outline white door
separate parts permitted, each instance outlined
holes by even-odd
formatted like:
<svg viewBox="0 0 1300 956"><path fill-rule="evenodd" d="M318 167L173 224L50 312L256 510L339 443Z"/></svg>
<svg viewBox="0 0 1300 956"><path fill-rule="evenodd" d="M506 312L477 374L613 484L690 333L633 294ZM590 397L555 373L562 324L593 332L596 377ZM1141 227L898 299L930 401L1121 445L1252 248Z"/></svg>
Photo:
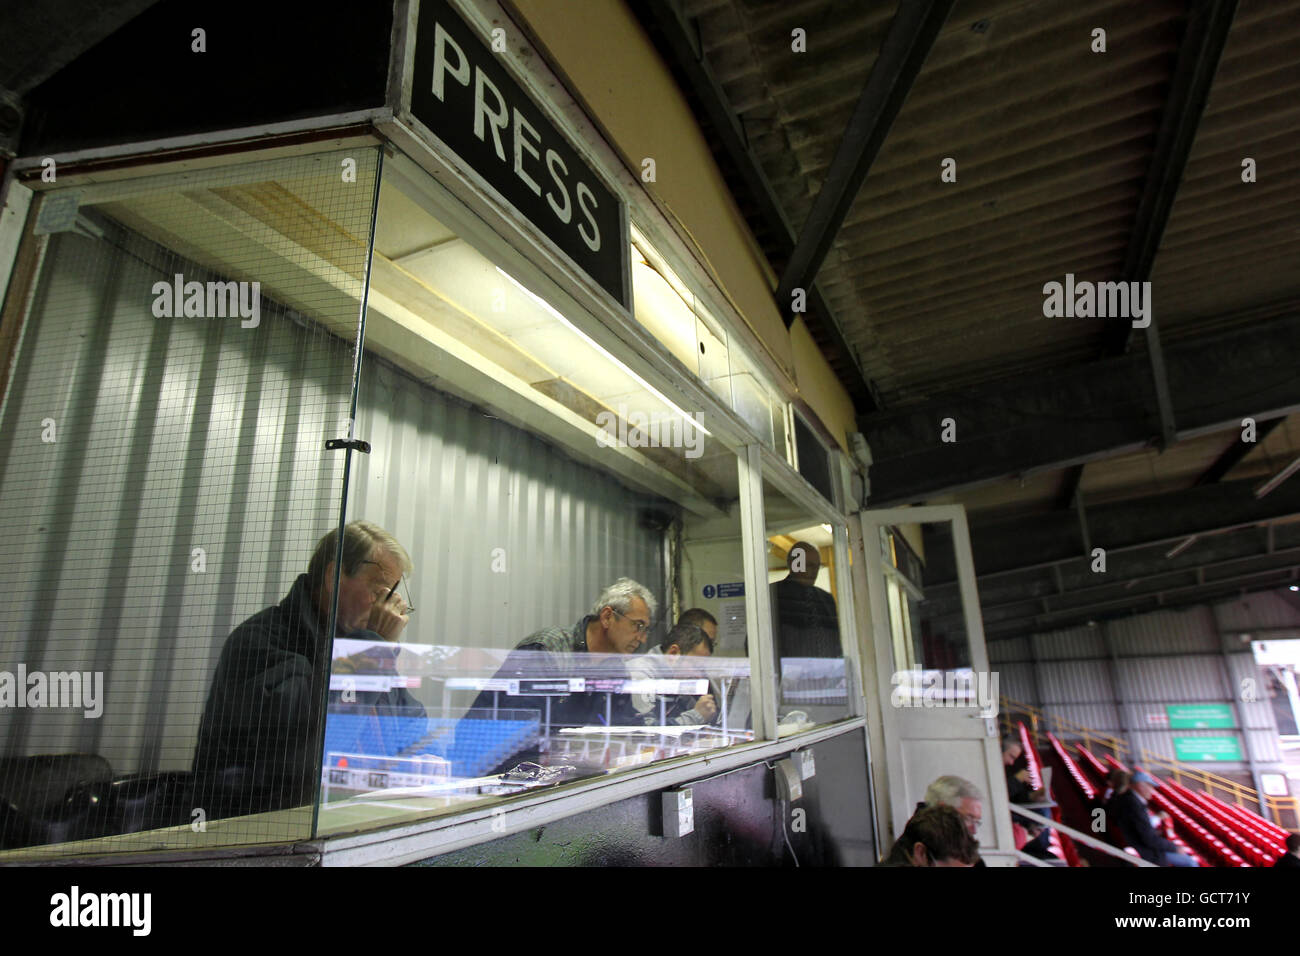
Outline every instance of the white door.
<svg viewBox="0 0 1300 956"><path fill-rule="evenodd" d="M977 833L981 854L988 865L1014 865L1016 861L998 733L999 679L989 669L965 513L961 505L947 505L861 511L872 624L872 642L876 659L894 837L899 835L930 782L943 775L958 775L975 784L985 796L982 822Z"/></svg>

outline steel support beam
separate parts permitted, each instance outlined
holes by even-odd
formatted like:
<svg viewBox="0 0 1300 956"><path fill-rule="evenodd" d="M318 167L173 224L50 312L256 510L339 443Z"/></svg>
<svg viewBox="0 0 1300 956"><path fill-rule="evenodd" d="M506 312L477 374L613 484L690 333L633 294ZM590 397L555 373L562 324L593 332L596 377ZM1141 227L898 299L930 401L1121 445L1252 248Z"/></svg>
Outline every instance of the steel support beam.
<svg viewBox="0 0 1300 956"><path fill-rule="evenodd" d="M776 296L789 328L794 318L789 306L794 288L807 288L817 273L893 123L956 0L917 0L899 5L814 204L778 284Z"/></svg>
<svg viewBox="0 0 1300 956"><path fill-rule="evenodd" d="M1237 0L1191 0L1170 86L1127 249L1122 278L1128 281L1148 281L1156 257L1223 51L1226 45L1237 6ZM1106 355L1121 355L1127 350L1132 330L1130 325L1121 323L1107 329L1103 350ZM1155 321L1147 330L1150 336Z"/></svg>
<svg viewBox="0 0 1300 956"><path fill-rule="evenodd" d="M1115 553L1144 547L1176 543L1192 535L1207 536L1300 514L1300 483L1287 483L1260 500L1254 496L1255 481L1239 481L1198 487L1174 493L1093 506L1087 514L1092 544L1106 549L1109 566L1114 567ZM981 577L1077 560L1076 516L1067 512L1018 516L972 528L971 537L977 572ZM927 581L946 583L957 578L946 545L947 532L935 529L933 548L927 543ZM1187 552L1194 559L1197 548Z"/></svg>
<svg viewBox="0 0 1300 956"><path fill-rule="evenodd" d="M925 403L871 416L861 423L873 453L871 508L907 503L997 480L1098 460L1143 448L1159 430L1155 396L1145 357L1131 354L1000 384L941 395ZM1180 440L1240 426L1242 418L1271 419L1300 410L1300 377L1295 375L1293 356L1300 353L1300 312L1178 342L1164 348L1170 397ZM956 442L941 442L941 421L948 416L956 420ZM1249 383L1249 388L1214 387L1214 383Z"/></svg>
<svg viewBox="0 0 1300 956"><path fill-rule="evenodd" d="M1020 617L1007 621L985 621L986 636L1001 638L1067 628L1092 620L1099 620L1205 603L1230 596L1278 588L1291 579L1296 569L1292 567L1239 576L1202 586L1197 584L1165 589L1146 596L1139 601L1107 601L1031 617Z"/></svg>
<svg viewBox="0 0 1300 956"><path fill-rule="evenodd" d="M1266 438L1283 422L1281 417L1257 425L1255 442L1243 442L1239 431L1233 441L1216 461L1194 481L1196 486L1216 483L1220 481L1238 464L1253 451L1262 445Z"/></svg>

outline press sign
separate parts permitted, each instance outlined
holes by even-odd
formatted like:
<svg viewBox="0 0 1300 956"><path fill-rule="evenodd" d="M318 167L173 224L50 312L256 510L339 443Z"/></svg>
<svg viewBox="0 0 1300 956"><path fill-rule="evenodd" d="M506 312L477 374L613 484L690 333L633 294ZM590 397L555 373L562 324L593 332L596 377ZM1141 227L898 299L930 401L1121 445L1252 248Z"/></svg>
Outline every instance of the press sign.
<svg viewBox="0 0 1300 956"><path fill-rule="evenodd" d="M476 33L443 0L421 0L417 22L410 114L472 167L524 216L540 229L582 269L626 307L624 268L626 241L620 200L529 98Z"/></svg>

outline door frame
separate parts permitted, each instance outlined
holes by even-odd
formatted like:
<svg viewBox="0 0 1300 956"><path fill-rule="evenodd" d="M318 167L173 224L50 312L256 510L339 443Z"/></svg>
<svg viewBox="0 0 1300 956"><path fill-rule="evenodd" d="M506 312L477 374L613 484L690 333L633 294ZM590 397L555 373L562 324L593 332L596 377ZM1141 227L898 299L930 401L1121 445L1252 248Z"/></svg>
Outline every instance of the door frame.
<svg viewBox="0 0 1300 956"><path fill-rule="evenodd" d="M898 709L891 705L894 685L893 636L890 626L884 567L879 544L879 527L892 525L949 523L962 608L970 646L972 670L977 674L989 671L988 659L965 508L959 504L876 509L865 509L857 514L861 524L869 600L870 619L885 749L885 761L894 838L900 834L922 794L908 794L903 759L903 728ZM989 783L983 812L996 837L996 847L981 852L987 862L994 863L994 856L1009 856L1014 863L1014 841L1009 817L996 715L985 719L984 751ZM966 720L978 715L966 712L971 708L950 708L954 720ZM882 853L888 849L882 841Z"/></svg>

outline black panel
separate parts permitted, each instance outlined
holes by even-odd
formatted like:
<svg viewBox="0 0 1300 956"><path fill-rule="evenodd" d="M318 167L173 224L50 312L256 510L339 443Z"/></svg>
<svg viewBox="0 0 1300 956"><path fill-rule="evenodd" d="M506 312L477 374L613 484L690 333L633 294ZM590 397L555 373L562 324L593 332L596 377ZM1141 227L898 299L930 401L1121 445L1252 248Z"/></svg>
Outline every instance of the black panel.
<svg viewBox="0 0 1300 956"><path fill-rule="evenodd" d="M834 503L830 473L829 455L826 449L798 415L794 415L794 427L800 474L830 502Z"/></svg>
<svg viewBox="0 0 1300 956"><path fill-rule="evenodd" d="M620 200L602 181L541 110L537 108L488 46L444 1L423 0L416 29L411 100L411 114L490 182L501 194L619 302L628 307L624 286L623 253L626 244Z"/></svg>
<svg viewBox="0 0 1300 956"><path fill-rule="evenodd" d="M20 152L31 156L324 115L382 106L386 87L392 24L392 4L383 0L334 7L294 0L267 3L256 0L163 0L33 90ZM206 53L192 52L192 30L206 30Z"/></svg>
<svg viewBox="0 0 1300 956"><path fill-rule="evenodd" d="M805 794L788 809L775 794L774 772L762 763L693 785L694 831L683 838L663 838L659 790L548 825L438 857L416 865L508 866L792 866L796 857L800 866L873 865L874 857L863 731L855 731L813 746L816 776L804 782ZM790 812L803 809L802 820Z"/></svg>

